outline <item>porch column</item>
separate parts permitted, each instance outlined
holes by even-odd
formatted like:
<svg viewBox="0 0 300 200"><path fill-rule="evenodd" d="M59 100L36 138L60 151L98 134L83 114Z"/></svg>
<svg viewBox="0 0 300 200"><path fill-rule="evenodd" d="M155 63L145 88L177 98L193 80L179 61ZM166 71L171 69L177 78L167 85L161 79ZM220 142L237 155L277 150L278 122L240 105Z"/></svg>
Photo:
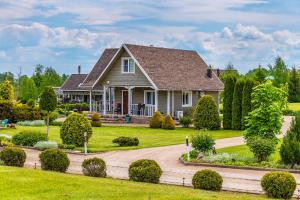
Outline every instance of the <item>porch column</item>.
<svg viewBox="0 0 300 200"><path fill-rule="evenodd" d="M106 115L106 86L103 86L103 96L102 94L103 98L103 115Z"/></svg>
<svg viewBox="0 0 300 200"><path fill-rule="evenodd" d="M90 89L89 97L90 111L91 113L92 111L92 91Z"/></svg>
<svg viewBox="0 0 300 200"><path fill-rule="evenodd" d="M158 91L156 88L155 93L155 112L159 111L158 110Z"/></svg>
<svg viewBox="0 0 300 200"><path fill-rule="evenodd" d="M131 115L132 114L131 111L132 97L132 87L128 87L128 114Z"/></svg>
<svg viewBox="0 0 300 200"><path fill-rule="evenodd" d="M170 109L171 111L170 106L170 92L168 89L167 94L167 114L170 114Z"/></svg>
<svg viewBox="0 0 300 200"><path fill-rule="evenodd" d="M172 117L175 117L174 111L175 113L174 108L174 91L172 91Z"/></svg>

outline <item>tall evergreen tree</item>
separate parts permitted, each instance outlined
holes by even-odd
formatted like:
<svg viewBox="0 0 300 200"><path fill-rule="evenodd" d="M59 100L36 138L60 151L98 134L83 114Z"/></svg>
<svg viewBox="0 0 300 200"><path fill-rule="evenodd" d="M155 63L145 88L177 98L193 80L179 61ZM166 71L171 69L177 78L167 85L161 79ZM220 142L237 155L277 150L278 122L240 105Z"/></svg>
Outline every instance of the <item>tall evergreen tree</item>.
<svg viewBox="0 0 300 200"><path fill-rule="evenodd" d="M236 76L230 74L224 77L224 85L225 85L224 89L223 108L223 128L226 129L231 129L232 121L232 104L234 89L236 80Z"/></svg>
<svg viewBox="0 0 300 200"><path fill-rule="evenodd" d="M271 76L273 76L273 84L277 87L278 87L282 84L284 84L288 82L288 79L289 73L287 65L285 64L282 58L278 56L275 60L275 62L274 66L269 65L270 73Z"/></svg>
<svg viewBox="0 0 300 200"><path fill-rule="evenodd" d="M288 87L289 92L288 93L288 101L291 102L299 102L300 100L300 80L299 75L295 67L293 67L291 72L290 73Z"/></svg>
<svg viewBox="0 0 300 200"><path fill-rule="evenodd" d="M267 71L266 69L261 67L261 65L259 65L259 67L257 69L255 73L255 80L259 82L260 83L261 83L265 82L267 75Z"/></svg>
<svg viewBox="0 0 300 200"><path fill-rule="evenodd" d="M245 80L244 89L243 87L242 104L242 129L246 128L245 127L245 119L248 114L251 110L251 96L253 88L255 85L254 80L249 78Z"/></svg>
<svg viewBox="0 0 300 200"><path fill-rule="evenodd" d="M241 130L242 128L242 103L243 93L244 83L245 83L243 78L239 78L241 79L238 79L235 85L233 96L232 107L232 129L237 130Z"/></svg>
<svg viewBox="0 0 300 200"><path fill-rule="evenodd" d="M5 80L0 86L0 99L12 101L14 96L13 92L13 88L12 85L11 85L9 80Z"/></svg>

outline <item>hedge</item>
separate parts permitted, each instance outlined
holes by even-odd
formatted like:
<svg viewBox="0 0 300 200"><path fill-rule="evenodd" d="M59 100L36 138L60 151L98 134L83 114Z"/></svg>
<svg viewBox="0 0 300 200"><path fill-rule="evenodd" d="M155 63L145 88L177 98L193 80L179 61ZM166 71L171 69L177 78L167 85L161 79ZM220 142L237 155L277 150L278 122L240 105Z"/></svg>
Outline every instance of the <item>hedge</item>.
<svg viewBox="0 0 300 200"><path fill-rule="evenodd" d="M117 144L122 147L125 146L138 146L139 142L138 138L134 137L126 137L120 136L122 137L115 138L112 142L116 144Z"/></svg>
<svg viewBox="0 0 300 200"><path fill-rule="evenodd" d="M30 146L33 147L37 142L42 141L46 141L47 139L47 135L44 133L38 131L34 131L26 130L27 131L23 131L16 134L12 137L12 143L16 145L26 146Z"/></svg>
<svg viewBox="0 0 300 200"><path fill-rule="evenodd" d="M224 90L223 107L223 128L226 129L231 129L232 123L232 106L233 96L236 79L236 77L235 76L230 74L230 75L225 76L224 86Z"/></svg>
<svg viewBox="0 0 300 200"><path fill-rule="evenodd" d="M241 130L242 128L242 101L243 95L244 81L241 77L240 79L238 79L235 85L233 97L232 106L232 129L237 130Z"/></svg>

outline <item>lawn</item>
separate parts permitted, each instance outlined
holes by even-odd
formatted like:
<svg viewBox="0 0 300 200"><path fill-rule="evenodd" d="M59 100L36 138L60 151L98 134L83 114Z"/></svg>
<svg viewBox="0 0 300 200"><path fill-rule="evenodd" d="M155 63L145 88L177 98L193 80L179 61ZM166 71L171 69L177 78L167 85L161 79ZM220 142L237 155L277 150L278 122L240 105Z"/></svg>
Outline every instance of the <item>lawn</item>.
<svg viewBox="0 0 300 200"><path fill-rule="evenodd" d="M289 103L288 105L288 109L295 111L300 111L300 103Z"/></svg>
<svg viewBox="0 0 300 200"><path fill-rule="evenodd" d="M174 130L155 129L139 127L119 127L107 126L105 127L97 127L93 128L93 134L90 139L88 147L90 151L95 152L117 150L122 150L143 148L163 146L179 144L185 144L185 136L190 136L199 132L205 132L203 131L198 131L194 129L190 128L178 128ZM129 147L119 147L112 143L113 139L120 136L138 137L140 141L139 146ZM241 136L243 131L225 130L219 130L215 131L204 131L209 133L216 139L224 138ZM45 131L45 127L37 127L21 126L17 126L16 129L12 129L0 130L0 133L6 133L12 135L20 131L25 130L34 130ZM56 141L59 143L61 143L59 131L60 131L60 127L56 126L50 126L49 140Z"/></svg>
<svg viewBox="0 0 300 200"><path fill-rule="evenodd" d="M73 175L22 168L17 168L0 166L0 189L1 199L11 200L18 199L26 200L53 199L66 200L70 199L75 200L87 199L91 200L95 199L108 200L134 200L138 199L145 200L182 200L211 199L218 199L227 200L235 199L239 200L256 199L267 199L263 196L228 192L214 192L199 190L178 186L161 185L133 182L121 180L116 180L108 178L100 178L86 177L77 175Z"/></svg>

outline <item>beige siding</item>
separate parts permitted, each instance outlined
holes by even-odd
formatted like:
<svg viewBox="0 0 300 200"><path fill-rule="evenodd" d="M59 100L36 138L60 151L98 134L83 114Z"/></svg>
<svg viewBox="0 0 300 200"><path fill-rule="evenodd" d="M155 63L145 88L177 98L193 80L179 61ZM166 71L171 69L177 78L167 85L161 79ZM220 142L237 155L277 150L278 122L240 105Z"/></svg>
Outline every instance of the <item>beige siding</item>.
<svg viewBox="0 0 300 200"><path fill-rule="evenodd" d="M126 74L122 73L121 64L122 57L129 57L129 55L124 51L121 55L111 67L109 71L105 74L103 78L100 82L105 83L108 81L110 82L110 86L151 86L151 84L136 64L135 69L135 73L131 74Z"/></svg>

